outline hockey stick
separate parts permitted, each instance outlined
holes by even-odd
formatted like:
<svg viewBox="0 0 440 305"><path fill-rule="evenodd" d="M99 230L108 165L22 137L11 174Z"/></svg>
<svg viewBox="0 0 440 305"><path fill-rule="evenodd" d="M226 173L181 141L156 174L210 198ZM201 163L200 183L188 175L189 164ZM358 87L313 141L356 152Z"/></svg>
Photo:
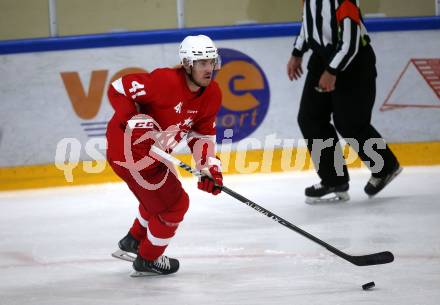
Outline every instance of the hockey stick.
<svg viewBox="0 0 440 305"><path fill-rule="evenodd" d="M227 194L240 201L262 214L263 214L284 226L300 234L327 249L327 250L357 266L365 266L383 264L389 263L393 261L394 257L392 253L388 251L365 255L355 256L347 254L325 242L289 222L273 213L225 186L222 186L222 191ZM151 150L153 152L164 159L198 177L204 176L201 172L192 168L188 165L158 148L153 146Z"/></svg>

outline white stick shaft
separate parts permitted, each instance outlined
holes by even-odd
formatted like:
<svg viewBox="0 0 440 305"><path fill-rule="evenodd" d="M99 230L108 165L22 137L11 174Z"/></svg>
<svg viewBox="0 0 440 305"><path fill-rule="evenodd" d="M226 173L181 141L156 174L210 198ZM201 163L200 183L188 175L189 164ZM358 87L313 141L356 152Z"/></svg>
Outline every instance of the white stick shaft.
<svg viewBox="0 0 440 305"><path fill-rule="evenodd" d="M203 175L200 171L192 168L188 165L182 162L176 158L162 150L155 146L152 146L150 152L152 152L156 154L165 160L166 160L177 166L182 168L187 171L193 174L194 176L199 177Z"/></svg>
<svg viewBox="0 0 440 305"><path fill-rule="evenodd" d="M155 153L161 157L167 160L176 165L179 165L180 163L180 161L176 158L162 150L155 146L152 146L151 149L151 151Z"/></svg>

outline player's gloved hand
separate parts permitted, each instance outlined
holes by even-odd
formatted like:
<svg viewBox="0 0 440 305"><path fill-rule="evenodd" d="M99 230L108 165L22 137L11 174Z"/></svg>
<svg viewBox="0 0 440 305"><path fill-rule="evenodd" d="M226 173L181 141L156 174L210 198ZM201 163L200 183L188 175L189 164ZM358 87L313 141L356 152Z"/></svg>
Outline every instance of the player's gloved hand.
<svg viewBox="0 0 440 305"><path fill-rule="evenodd" d="M139 116L141 117L136 116L128 121L128 126L131 131L130 143L131 145L131 152L134 160L137 161L148 155L151 148L151 146L155 144L155 136L157 133L157 129L151 119L145 117Z"/></svg>
<svg viewBox="0 0 440 305"><path fill-rule="evenodd" d="M223 185L223 179L221 169L221 160L216 157L208 157L208 167L201 171L204 175L199 179L198 186L199 189L215 195L219 194Z"/></svg>

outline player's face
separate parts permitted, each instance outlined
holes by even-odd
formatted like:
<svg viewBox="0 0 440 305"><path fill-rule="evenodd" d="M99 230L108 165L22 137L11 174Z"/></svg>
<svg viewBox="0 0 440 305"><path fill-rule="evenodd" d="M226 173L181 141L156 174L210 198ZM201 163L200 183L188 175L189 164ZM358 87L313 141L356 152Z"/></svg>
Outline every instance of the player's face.
<svg viewBox="0 0 440 305"><path fill-rule="evenodd" d="M196 83L204 87L208 86L212 79L214 69L216 65L216 63L215 59L206 59L204 60L200 60L194 61L193 66L192 76Z"/></svg>

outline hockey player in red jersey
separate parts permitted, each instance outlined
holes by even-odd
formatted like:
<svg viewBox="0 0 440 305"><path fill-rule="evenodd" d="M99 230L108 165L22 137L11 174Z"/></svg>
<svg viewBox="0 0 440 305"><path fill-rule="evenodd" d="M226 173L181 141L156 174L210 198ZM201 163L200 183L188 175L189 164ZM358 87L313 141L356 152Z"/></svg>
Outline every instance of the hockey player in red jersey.
<svg viewBox="0 0 440 305"><path fill-rule="evenodd" d="M189 198L177 177L169 171L167 165L149 157L149 150L153 144L169 152L185 137L198 167L207 174L198 183L198 188L216 195L221 192L222 180L220 161L215 155L215 119L221 105L221 92L217 83L211 79L215 70L220 68L218 52L210 37L202 35L186 37L180 45L179 54L182 65L176 68L161 68L148 73L126 75L116 80L109 86L108 93L109 100L115 112L107 127L107 159L115 173L124 180L139 202L139 212L128 233L119 243L120 251L138 254L133 263L134 275L157 274L168 274L176 272L180 266L178 260L163 255L189 207Z"/></svg>

